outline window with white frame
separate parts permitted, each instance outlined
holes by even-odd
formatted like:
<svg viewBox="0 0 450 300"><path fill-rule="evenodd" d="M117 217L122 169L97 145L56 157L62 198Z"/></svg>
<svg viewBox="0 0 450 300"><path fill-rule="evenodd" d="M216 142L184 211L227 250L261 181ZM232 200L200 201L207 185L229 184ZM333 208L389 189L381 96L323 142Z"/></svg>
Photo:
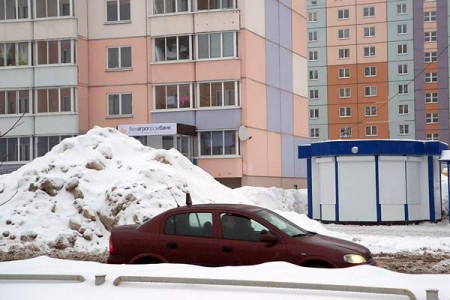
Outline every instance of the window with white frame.
<svg viewBox="0 0 450 300"><path fill-rule="evenodd" d="M7 20L13 20L30 19L30 0L0 0L0 21Z"/></svg>
<svg viewBox="0 0 450 300"><path fill-rule="evenodd" d="M367 117L376 116L377 114L377 107L375 106L366 106L365 109L365 116Z"/></svg>
<svg viewBox="0 0 450 300"><path fill-rule="evenodd" d="M365 96L368 97L376 96L377 94L377 87L375 86L366 86L364 90L365 90Z"/></svg>
<svg viewBox="0 0 450 300"><path fill-rule="evenodd" d="M341 138L350 137L352 136L352 127L342 127L344 128L340 128L340 136Z"/></svg>
<svg viewBox="0 0 450 300"><path fill-rule="evenodd" d="M436 31L428 31L424 33L424 36L425 42L433 42L437 41L437 35Z"/></svg>
<svg viewBox="0 0 450 300"><path fill-rule="evenodd" d="M132 116L132 94L130 93L115 93L113 94L108 94L107 98L108 98L107 104L108 112L108 117Z"/></svg>
<svg viewBox="0 0 450 300"><path fill-rule="evenodd" d="M131 19L131 13L130 0L106 0L106 20L108 23L112 23L129 22Z"/></svg>
<svg viewBox="0 0 450 300"><path fill-rule="evenodd" d="M408 65L406 64L399 64L398 67L398 74L400 75L404 75L408 73Z"/></svg>
<svg viewBox="0 0 450 300"><path fill-rule="evenodd" d="M338 11L338 19L340 20L345 19L349 19L349 9L341 9L339 10Z"/></svg>
<svg viewBox="0 0 450 300"><path fill-rule="evenodd" d="M213 156L234 155L239 155L238 140L238 136L236 130L220 130L218 131L202 131L198 133L198 137L200 153L200 156Z"/></svg>
<svg viewBox="0 0 450 300"><path fill-rule="evenodd" d="M221 58L232 57L237 57L237 32L216 32L218 33L198 34L197 39L197 59Z"/></svg>
<svg viewBox="0 0 450 300"><path fill-rule="evenodd" d="M364 76L367 77L372 77L376 76L376 66L366 66L364 69Z"/></svg>
<svg viewBox="0 0 450 300"><path fill-rule="evenodd" d="M44 18L65 17L74 16L74 9L72 0L36 0L35 3L36 7L35 8L35 14L36 18Z"/></svg>
<svg viewBox="0 0 450 300"><path fill-rule="evenodd" d="M183 36L159 37L154 39L154 61L157 62L172 61L183 60L187 60L191 59L191 53L190 49L192 48L191 43L191 36L187 35Z"/></svg>
<svg viewBox="0 0 450 300"><path fill-rule="evenodd" d="M32 159L31 154L31 137L4 137L0 139L0 161L5 162L18 162L29 161Z"/></svg>
<svg viewBox="0 0 450 300"><path fill-rule="evenodd" d="M66 136L62 136L56 135L58 136L40 136L36 137L36 143L35 150L36 148L35 157L39 157L43 156L47 153L55 146L65 139L71 137L71 136L64 135Z"/></svg>
<svg viewBox="0 0 450 300"><path fill-rule="evenodd" d="M427 133L426 136L426 140L439 140L439 134L437 133Z"/></svg>
<svg viewBox="0 0 450 300"><path fill-rule="evenodd" d="M319 109L310 109L310 119L318 119L319 117Z"/></svg>
<svg viewBox="0 0 450 300"><path fill-rule="evenodd" d="M435 113L426 113L425 116L425 120L426 124L430 124L439 123L439 117L437 112L433 112Z"/></svg>
<svg viewBox="0 0 450 300"><path fill-rule="evenodd" d="M425 83L436 83L438 80L438 76L437 72L426 72L425 75Z"/></svg>
<svg viewBox="0 0 450 300"><path fill-rule="evenodd" d="M320 136L320 132L319 128L310 128L310 138L319 138Z"/></svg>
<svg viewBox="0 0 450 300"><path fill-rule="evenodd" d="M363 16L366 17L371 17L375 16L375 7L371 6L372 7L363 7Z"/></svg>
<svg viewBox="0 0 450 300"><path fill-rule="evenodd" d="M377 130L377 126L373 125L371 126L366 126L365 129L365 135L368 136L377 136L378 134Z"/></svg>
<svg viewBox="0 0 450 300"><path fill-rule="evenodd" d="M343 79L344 78L350 78L350 68L339 68L338 73L339 78Z"/></svg>
<svg viewBox="0 0 450 300"><path fill-rule="evenodd" d="M366 57L370 57L375 56L376 52L376 50L374 46L369 46L371 47L364 47L364 56Z"/></svg>
<svg viewBox="0 0 450 300"><path fill-rule="evenodd" d="M364 27L364 37L374 37L376 35L376 31L375 27Z"/></svg>
<svg viewBox="0 0 450 300"><path fill-rule="evenodd" d="M431 52L426 52L424 53L425 59L425 63L427 63L436 62L437 60L437 52L435 51L429 51Z"/></svg>
<svg viewBox="0 0 450 300"><path fill-rule="evenodd" d="M402 135L408 135L409 133L409 125L407 124L399 124L399 134Z"/></svg>
<svg viewBox="0 0 450 300"><path fill-rule="evenodd" d="M339 88L339 98L350 98L351 96L351 87L343 87Z"/></svg>
<svg viewBox="0 0 450 300"><path fill-rule="evenodd" d="M316 31L310 31L308 34L308 42L316 42L318 39L318 35Z"/></svg>
<svg viewBox="0 0 450 300"><path fill-rule="evenodd" d="M340 107L339 110L339 117L351 117L351 108L349 107Z"/></svg>
<svg viewBox="0 0 450 300"><path fill-rule="evenodd" d="M75 40L50 40L48 41L40 41L36 42L37 60L37 65L58 64L73 64L76 62L75 55L76 51L75 46Z"/></svg>
<svg viewBox="0 0 450 300"><path fill-rule="evenodd" d="M404 115L409 114L409 105L407 104L402 104L398 105L398 114L400 115Z"/></svg>
<svg viewBox="0 0 450 300"><path fill-rule="evenodd" d="M22 42L18 43L0 43L0 67L23 66L27 66L31 65L31 47L28 42Z"/></svg>
<svg viewBox="0 0 450 300"><path fill-rule="evenodd" d="M348 39L349 37L349 29L347 28L343 29L339 29L338 32L338 38L341 39Z"/></svg>
<svg viewBox="0 0 450 300"><path fill-rule="evenodd" d="M399 44L398 47L398 54L401 55L406 54L408 53L408 49L407 44Z"/></svg>
<svg viewBox="0 0 450 300"><path fill-rule="evenodd" d="M407 24L398 24L397 27L397 32L399 35L406 34L407 34Z"/></svg>
<svg viewBox="0 0 450 300"><path fill-rule="evenodd" d="M192 84L186 83L188 84L178 84L162 85L158 85L154 87L154 104L156 110L173 109L186 108L192 108Z"/></svg>
<svg viewBox="0 0 450 300"><path fill-rule="evenodd" d="M132 68L132 54L131 47L127 46L122 46L124 47L111 47L107 49L107 69L110 70L119 70L123 69L128 70Z"/></svg>
<svg viewBox="0 0 450 300"><path fill-rule="evenodd" d="M191 1L185 0L179 0L175 1L171 0L155 0L153 10L155 15L160 14L168 14L175 13L186 12L190 11L190 5Z"/></svg>
<svg viewBox="0 0 450 300"><path fill-rule="evenodd" d="M318 100L319 98L319 90L315 89L311 89L310 91L309 89L309 100Z"/></svg>
<svg viewBox="0 0 450 300"><path fill-rule="evenodd" d="M238 0L197 0L197 11L208 10L229 9L233 9L237 8L237 4L236 1Z"/></svg>
<svg viewBox="0 0 450 300"><path fill-rule="evenodd" d="M407 94L408 94L409 91L408 84L399 84L398 87L398 94L402 95Z"/></svg>
<svg viewBox="0 0 450 300"><path fill-rule="evenodd" d="M317 61L318 59L318 51L316 50L311 50L313 51L309 51L309 55L308 57L309 61Z"/></svg>
<svg viewBox="0 0 450 300"><path fill-rule="evenodd" d="M338 54L339 58L342 59L346 59L350 57L350 49L348 48L341 48L343 49L339 49Z"/></svg>
<svg viewBox="0 0 450 300"><path fill-rule="evenodd" d="M438 103L438 93L436 92L432 92L430 93L426 93L425 96L425 103Z"/></svg>
<svg viewBox="0 0 450 300"><path fill-rule="evenodd" d="M309 12L308 15L308 22L317 22L318 20L318 16L317 12Z"/></svg>
<svg viewBox="0 0 450 300"><path fill-rule="evenodd" d="M76 105L75 88L67 87L62 88L39 88L35 90L35 107L36 113L61 113L72 112L72 113L76 111Z"/></svg>
<svg viewBox="0 0 450 300"><path fill-rule="evenodd" d="M319 79L319 75L318 70L310 70L309 73L309 79L312 80L317 80Z"/></svg>
<svg viewBox="0 0 450 300"><path fill-rule="evenodd" d="M427 22L435 22L437 20L437 16L436 11L428 11L424 12L424 21Z"/></svg>
<svg viewBox="0 0 450 300"><path fill-rule="evenodd" d="M197 84L198 107L220 107L235 106L239 105L239 88L238 81L223 81L221 82L203 82Z"/></svg>
<svg viewBox="0 0 450 300"><path fill-rule="evenodd" d="M30 90L8 90L4 91L0 91L0 115L17 114L27 113L31 113L31 102L32 104L31 94Z"/></svg>
<svg viewBox="0 0 450 300"><path fill-rule="evenodd" d="M406 14L407 12L407 4L405 3L400 3L402 4L397 4L397 14Z"/></svg>

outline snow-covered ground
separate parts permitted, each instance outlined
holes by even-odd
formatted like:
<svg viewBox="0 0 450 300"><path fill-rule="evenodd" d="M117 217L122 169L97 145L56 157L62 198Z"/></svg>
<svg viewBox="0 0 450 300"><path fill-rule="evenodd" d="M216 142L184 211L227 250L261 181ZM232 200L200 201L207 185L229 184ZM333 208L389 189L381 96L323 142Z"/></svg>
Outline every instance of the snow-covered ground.
<svg viewBox="0 0 450 300"><path fill-rule="evenodd" d="M0 176L0 253L34 252L44 255L52 251L90 253L101 253L107 250L110 227L117 225L143 222L159 213L184 202L185 192L190 192L194 203L243 203L263 206L276 211L308 230L357 242L366 246L374 253L393 253L406 252L418 255L426 253L450 253L450 227L447 221L436 224L423 223L419 225L399 226L358 226L324 225L306 217L307 203L305 190L286 190L275 188L261 188L245 187L237 189L230 189L222 185L175 150L158 150L145 147L136 140L120 133L113 128L94 128L84 135L66 139L44 156L34 160L13 173ZM0 273L17 272L34 272L44 265L46 271L56 268L87 271L93 269L102 271L113 267L95 263L67 262L40 257L32 260L0 263ZM361 267L338 271L311 271L296 267L298 274L290 279L303 281L317 279L333 282L342 277L355 278L366 277L370 279L377 274L386 278L386 284L402 275L377 268ZM265 267L263 274L278 274L282 277L266 275L274 280L286 280L282 272L293 267L279 262L259 267L207 269L182 266L167 267L175 273L186 274L185 268L207 274L221 274L219 270L224 270L224 276L231 276L238 270L242 280L248 269L251 277L259 277L252 272ZM135 266L123 266L118 269L108 269L117 273L124 270L132 272L145 273L147 269ZM450 279L449 275L423 275L425 279L432 278L433 283ZM448 198L444 192L444 210L448 209ZM9 286L0 281L0 295L4 288ZM447 192L447 181L443 180L443 190ZM164 271L165 266L151 268ZM308 275L312 273L319 272L315 278ZM450 291L447 291L446 299L450 298Z"/></svg>

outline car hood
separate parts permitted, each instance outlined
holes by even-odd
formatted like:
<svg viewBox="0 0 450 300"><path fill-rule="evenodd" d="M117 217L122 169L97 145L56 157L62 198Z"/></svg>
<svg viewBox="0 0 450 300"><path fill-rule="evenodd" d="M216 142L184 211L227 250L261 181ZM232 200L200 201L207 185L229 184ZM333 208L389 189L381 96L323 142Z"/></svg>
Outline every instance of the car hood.
<svg viewBox="0 0 450 300"><path fill-rule="evenodd" d="M332 248L340 251L344 254L361 254L365 256L370 255L370 251L365 247L356 243L336 238L319 234L313 233L306 236L295 238L312 245L321 246L328 248Z"/></svg>

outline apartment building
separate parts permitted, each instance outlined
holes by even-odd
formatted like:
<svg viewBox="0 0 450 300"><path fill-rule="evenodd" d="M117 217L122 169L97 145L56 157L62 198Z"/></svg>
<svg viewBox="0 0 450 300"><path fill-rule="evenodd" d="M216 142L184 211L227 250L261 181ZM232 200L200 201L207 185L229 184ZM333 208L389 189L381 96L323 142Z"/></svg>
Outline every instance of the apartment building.
<svg viewBox="0 0 450 300"><path fill-rule="evenodd" d="M307 0L309 113L310 139L314 141L337 139L408 139L449 141L449 59L448 44L449 40L448 23L449 4L447 0L337 0L333 1L317 0Z"/></svg>
<svg viewBox="0 0 450 300"><path fill-rule="evenodd" d="M297 158L297 145L308 142L307 58L306 35L306 7L304 1L276 0L177 0L0 0L0 129L3 133L21 118L19 124L0 140L0 154L4 157L0 170L6 172L44 154L65 137L81 134L95 126L114 127L149 146L157 148L175 148L220 181L232 187L244 185L294 187L305 186L306 169Z"/></svg>

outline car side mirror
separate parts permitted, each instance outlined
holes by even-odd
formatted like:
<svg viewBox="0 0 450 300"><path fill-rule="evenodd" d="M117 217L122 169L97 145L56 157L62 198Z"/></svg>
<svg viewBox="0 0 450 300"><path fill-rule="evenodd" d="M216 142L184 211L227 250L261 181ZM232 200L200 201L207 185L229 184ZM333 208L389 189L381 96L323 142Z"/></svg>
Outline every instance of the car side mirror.
<svg viewBox="0 0 450 300"><path fill-rule="evenodd" d="M278 240L278 238L274 235L270 233L269 234L266 230L262 230L260 236L260 241L266 243L275 244Z"/></svg>

